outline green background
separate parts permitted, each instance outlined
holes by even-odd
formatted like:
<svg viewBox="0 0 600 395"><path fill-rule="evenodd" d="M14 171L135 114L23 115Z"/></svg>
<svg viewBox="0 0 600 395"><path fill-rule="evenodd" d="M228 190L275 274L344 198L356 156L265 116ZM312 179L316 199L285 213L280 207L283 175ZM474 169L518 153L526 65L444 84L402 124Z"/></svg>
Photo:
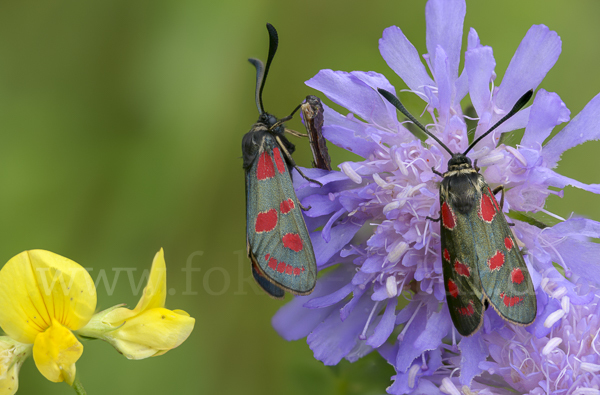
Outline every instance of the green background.
<svg viewBox="0 0 600 395"><path fill-rule="evenodd" d="M321 2L152 0L50 1L38 2L0 1L0 260L5 262L25 249L49 249L92 269L94 280L103 268L111 285L117 268L131 268L136 285L161 246L165 249L169 286L175 293L167 298L167 308L185 310L197 319L195 329L185 344L161 357L130 362L102 341L84 341L84 353L76 367L89 394L143 394L384 393L393 371L373 355L360 365L330 368L315 360L304 340L290 343L281 339L270 326L271 317L283 303L269 298L247 280L251 269L245 257L245 216L244 177L241 165L241 138L257 118L254 96L255 75L247 57L266 58L268 40L264 22L272 22L280 33L280 47L265 89L264 100L267 110L283 117L309 94L319 94L302 83L322 69L379 71L400 89L404 85L379 56L378 41L384 28L398 24L421 53L425 52L424 1L325 1ZM469 1L464 29L475 27L483 44L493 46L499 82L522 37L532 24L544 23L559 33L563 42L562 56L540 86L558 93L574 115L600 91L599 2L595 0L571 2L543 0ZM600 183L597 161L600 143L594 141L566 152L557 171L588 183ZM564 199L549 198L547 209L566 217L573 212L600 220L599 197L568 187ZM20 394L72 394L67 385L48 382L28 359L20 373ZM123 302L133 305L138 301L123 270L112 292L102 283L98 291L98 310ZM296 161L303 166L312 163L307 142L297 141ZM334 165L353 158L350 154L330 148ZM182 270L188 261L201 271L190 273L191 289ZM409 107L418 114L423 105L409 99ZM287 126L302 131L298 117Z"/></svg>

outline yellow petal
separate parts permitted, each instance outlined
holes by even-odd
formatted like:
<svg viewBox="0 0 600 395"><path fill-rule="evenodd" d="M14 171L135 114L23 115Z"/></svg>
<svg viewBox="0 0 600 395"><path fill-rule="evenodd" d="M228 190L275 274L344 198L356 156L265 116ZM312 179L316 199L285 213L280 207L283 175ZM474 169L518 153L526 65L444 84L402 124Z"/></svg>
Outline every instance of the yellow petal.
<svg viewBox="0 0 600 395"><path fill-rule="evenodd" d="M84 326L90 319L96 307L96 291L90 275L83 267L68 259L48 251L40 250L33 250L23 252L9 260L0 271L0 326L8 335L22 343L33 343L37 335L49 327L53 319L74 330Z"/></svg>
<svg viewBox="0 0 600 395"><path fill-rule="evenodd" d="M178 346L189 337L195 323L195 319L185 314L181 314L162 308L157 308L148 310L126 322L123 326L105 335L104 339L110 342L117 350L130 359L141 359L156 355L160 355Z"/></svg>
<svg viewBox="0 0 600 395"><path fill-rule="evenodd" d="M34 360L39 371L49 380L53 382L58 382L65 381L72 386L76 372L75 363L80 357L83 351L83 347L70 330L63 326L54 319L52 324L47 330L36 337L33 349L33 354Z"/></svg>
<svg viewBox="0 0 600 395"><path fill-rule="evenodd" d="M164 252L162 247L159 252L155 255L150 272L148 282L136 307L132 310L125 308L116 309L104 318L104 322L116 326L120 325L123 321L128 320L142 312L153 308L164 307L167 293L166 284L166 266L164 258Z"/></svg>
<svg viewBox="0 0 600 395"><path fill-rule="evenodd" d="M146 310L159 307L164 307L165 303L167 290L166 287L166 267L163 248L155 255L152 265L149 278L148 283L144 289L143 294L135 309L136 312L140 312Z"/></svg>
<svg viewBox="0 0 600 395"><path fill-rule="evenodd" d="M22 362L13 364L11 368L8 370L4 376L0 376L0 395L11 395L15 394L18 389L18 376L19 372Z"/></svg>

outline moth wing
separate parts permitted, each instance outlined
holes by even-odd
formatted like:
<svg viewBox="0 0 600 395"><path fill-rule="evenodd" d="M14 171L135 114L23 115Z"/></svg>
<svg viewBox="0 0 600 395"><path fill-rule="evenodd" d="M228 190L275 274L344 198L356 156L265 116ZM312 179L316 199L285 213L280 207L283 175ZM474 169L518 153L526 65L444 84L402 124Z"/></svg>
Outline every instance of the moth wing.
<svg viewBox="0 0 600 395"><path fill-rule="evenodd" d="M249 248L257 267L267 280L280 288L299 295L310 294L316 283L316 261L310 239L293 186L287 164L277 143L271 135L265 135L254 163L246 173L247 197L247 231ZM263 289L273 296L258 279L257 281Z"/></svg>
<svg viewBox="0 0 600 395"><path fill-rule="evenodd" d="M483 224L477 233L485 235L477 237L479 241L476 245L479 257L478 264L482 287L488 299L497 312L506 320L519 325L528 325L534 321L537 309L537 303L534 288L525 262L506 219L488 185L484 184L476 213L474 209L471 215L476 215L479 223Z"/></svg>
<svg viewBox="0 0 600 395"><path fill-rule="evenodd" d="M467 216L461 214L447 202L441 201L442 220L441 227L441 246L444 283L449 311L454 325L460 334L468 337L479 329L483 323L484 297L480 287L480 280L477 268L477 260L473 252L473 239L471 235L471 227Z"/></svg>

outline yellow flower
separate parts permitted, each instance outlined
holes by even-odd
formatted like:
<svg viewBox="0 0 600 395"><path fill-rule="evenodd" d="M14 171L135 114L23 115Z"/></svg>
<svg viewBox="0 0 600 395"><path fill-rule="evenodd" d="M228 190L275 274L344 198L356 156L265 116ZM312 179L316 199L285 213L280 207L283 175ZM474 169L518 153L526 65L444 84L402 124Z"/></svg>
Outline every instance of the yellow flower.
<svg viewBox="0 0 600 395"><path fill-rule="evenodd" d="M178 346L187 339L194 327L195 320L182 310L169 310L164 308L166 297L166 267L162 248L155 256L152 265L148 282L136 307L132 310L118 306L110 308L95 315L87 326L77 332L82 336L102 339L108 342L129 359L141 359L161 355Z"/></svg>
<svg viewBox="0 0 600 395"><path fill-rule="evenodd" d="M31 354L32 345L20 343L7 336L0 336L0 395L13 395L18 390L18 376L20 368L25 359Z"/></svg>
<svg viewBox="0 0 600 395"><path fill-rule="evenodd" d="M31 250L23 252L9 260L0 271L0 325L6 334L18 342L33 345L33 356L39 371L49 380L55 382L65 381L71 386L75 377L75 363L82 354L83 347L71 331L82 328L92 318L96 305L96 291L90 275L83 267L68 259L48 251L40 250Z"/></svg>

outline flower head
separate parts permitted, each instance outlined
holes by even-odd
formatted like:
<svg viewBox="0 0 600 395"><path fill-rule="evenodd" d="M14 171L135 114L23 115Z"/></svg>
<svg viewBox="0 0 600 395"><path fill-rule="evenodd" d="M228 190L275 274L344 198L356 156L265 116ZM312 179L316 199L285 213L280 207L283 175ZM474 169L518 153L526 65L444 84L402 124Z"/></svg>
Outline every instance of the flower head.
<svg viewBox="0 0 600 395"><path fill-rule="evenodd" d="M360 156L362 160L341 163L339 172L306 168L305 174L325 185L319 189L299 177L294 180L298 198L309 210L305 214L319 269L337 266L319 279L313 295L296 298L276 314L272 324L286 340L305 338L318 359L331 366L343 358L353 361L376 349L398 371L387 393L434 393L440 389L453 393L464 386L482 390L485 380L480 380L489 360L496 359L494 346L503 340L491 334L511 332L541 340L565 315L556 314L556 301L565 296L580 306L588 297L581 289L600 279L600 246L587 239L600 236L600 223L585 219L570 218L550 227L534 226L534 221L515 221L514 233L526 252L525 258L538 296L538 318L527 330L503 321L492 309L487 309L483 328L473 336L460 339L451 322L446 303L441 261L439 225L426 218L439 216L439 177L432 171L445 172L449 156L432 139L427 149L397 118L396 109L377 93L378 87L394 93L395 89L383 75L373 72L345 72L322 70L306 83L351 112L345 116L326 106L323 134L331 142ZM403 79L410 91L424 100L431 120L430 129L454 152L464 152L470 141L461 103L468 93L478 118L475 139L503 117L526 91L536 88L561 54L561 41L557 34L541 24L530 28L514 55L498 87L492 48L481 44L475 29L470 29L463 71L459 70L464 17L467 9L464 0L430 0L426 7L427 29L427 53L423 64L416 49L397 26L385 29L379 44L381 54L391 68ZM600 96L596 96L569 124L544 144L554 127L569 120L570 112L556 93L538 90L532 105L519 112L483 140L467 155L478 162L490 187L502 184L507 188L504 210L550 213L544 207L546 198L568 185L600 194L600 185L587 185L554 172L562 152L586 141L600 138ZM522 368L531 366L525 356L520 366L512 365L512 358L498 358L496 373L502 369L504 380L493 383L504 390L535 391L540 388L535 376L520 387L508 379ZM502 133L525 128L524 136L517 148L501 144ZM570 280L565 280L552 264L559 263ZM540 374L543 363L531 368ZM389 339L396 329L397 337Z"/></svg>
<svg viewBox="0 0 600 395"><path fill-rule="evenodd" d="M7 262L0 272L0 325L6 334L20 343L33 345L33 357L40 372L49 380L55 382L65 381L71 385L75 377L75 363L83 353L83 347L71 331L82 328L92 317L96 304L96 291L90 275L83 267L68 259L48 251L38 250L30 250L17 255ZM9 348L4 352L11 352Z"/></svg>
<svg viewBox="0 0 600 395"><path fill-rule="evenodd" d="M110 308L95 315L88 325L77 332L83 336L97 338L107 341L128 359L141 359L161 355L178 346L189 337L196 321L183 310L169 310L164 308L167 294L166 281L166 267L162 248L154 257L148 283L144 289L143 294L136 307L132 310L118 306Z"/></svg>

